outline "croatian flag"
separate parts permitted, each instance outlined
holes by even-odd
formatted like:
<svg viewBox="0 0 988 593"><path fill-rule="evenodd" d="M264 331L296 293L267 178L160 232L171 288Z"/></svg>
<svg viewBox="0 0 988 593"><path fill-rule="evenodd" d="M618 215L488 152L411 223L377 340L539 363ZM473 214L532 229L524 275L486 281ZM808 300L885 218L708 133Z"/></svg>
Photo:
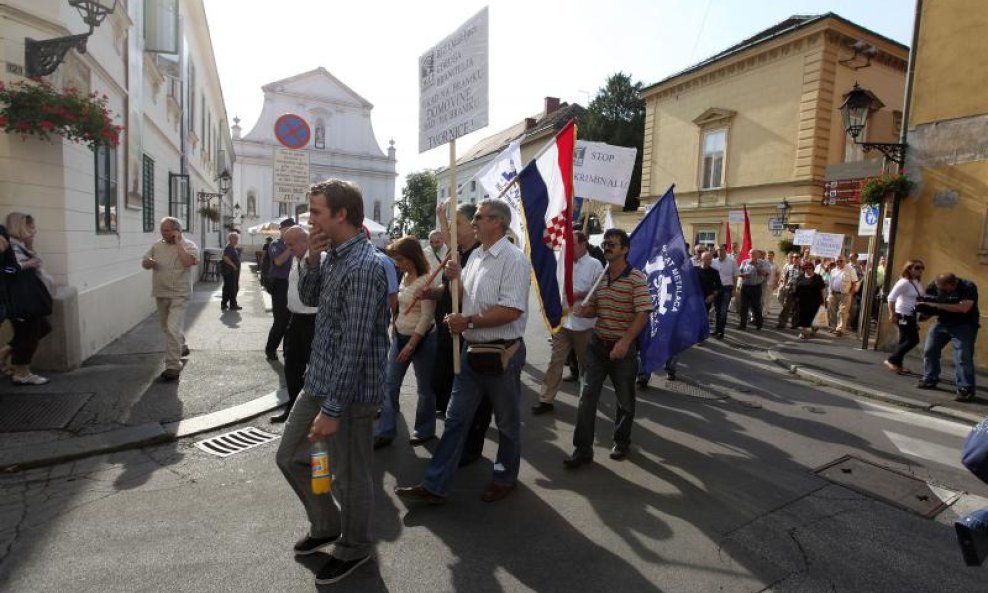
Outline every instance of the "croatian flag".
<svg viewBox="0 0 988 593"><path fill-rule="evenodd" d="M576 132L575 123L571 120L562 129L541 156L527 165L517 176L528 234L528 248L535 284L547 326L553 332L559 331L569 306L573 303L572 275L574 242L571 217L573 196L573 160Z"/></svg>
<svg viewBox="0 0 988 593"><path fill-rule="evenodd" d="M706 304L697 276L687 251L672 186L634 229L630 239L630 249L627 260L632 266L643 271L646 277L653 304L648 323L639 336L638 342L643 374L650 374L672 357L708 337L709 328Z"/></svg>

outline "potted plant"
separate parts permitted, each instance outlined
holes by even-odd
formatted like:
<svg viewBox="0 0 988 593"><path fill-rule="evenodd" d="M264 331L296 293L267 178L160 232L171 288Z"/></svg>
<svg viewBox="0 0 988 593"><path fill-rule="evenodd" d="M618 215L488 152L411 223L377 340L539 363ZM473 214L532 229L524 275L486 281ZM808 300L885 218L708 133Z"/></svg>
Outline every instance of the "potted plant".
<svg viewBox="0 0 988 593"><path fill-rule="evenodd" d="M72 86L59 90L47 82L38 78L31 81L19 81L7 86L0 82L0 128L8 133L20 135L24 141L29 135L50 141L52 133L73 141L84 143L94 149L101 145L115 146L119 144L122 127L112 124L112 114L107 107L107 95L99 96L95 93L83 94Z"/></svg>
<svg viewBox="0 0 988 593"><path fill-rule="evenodd" d="M885 174L884 175L868 179L862 188L860 194L860 200L862 204L873 205L880 203L886 195L891 194L897 199L901 199L907 196L913 184L906 174Z"/></svg>
<svg viewBox="0 0 988 593"><path fill-rule="evenodd" d="M794 245L792 239L780 239L778 242L779 253L784 256L794 250Z"/></svg>
<svg viewBox="0 0 988 593"><path fill-rule="evenodd" d="M199 208L198 213L206 219L214 223L220 221L220 213L218 209L211 206L207 205Z"/></svg>

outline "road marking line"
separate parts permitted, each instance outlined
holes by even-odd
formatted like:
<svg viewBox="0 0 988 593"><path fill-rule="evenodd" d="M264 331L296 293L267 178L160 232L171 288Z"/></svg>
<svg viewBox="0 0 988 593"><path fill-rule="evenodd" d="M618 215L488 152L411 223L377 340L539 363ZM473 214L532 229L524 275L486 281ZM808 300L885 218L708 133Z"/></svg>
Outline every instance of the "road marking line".
<svg viewBox="0 0 988 593"><path fill-rule="evenodd" d="M886 437L904 454L938 463L947 466L964 470L964 466L960 463L960 449L936 444L893 432L882 430Z"/></svg>
<svg viewBox="0 0 988 593"><path fill-rule="evenodd" d="M971 426L958 422L914 413L909 411L858 399L859 404L868 409L864 410L866 414L925 428L941 433L963 438L971 432Z"/></svg>

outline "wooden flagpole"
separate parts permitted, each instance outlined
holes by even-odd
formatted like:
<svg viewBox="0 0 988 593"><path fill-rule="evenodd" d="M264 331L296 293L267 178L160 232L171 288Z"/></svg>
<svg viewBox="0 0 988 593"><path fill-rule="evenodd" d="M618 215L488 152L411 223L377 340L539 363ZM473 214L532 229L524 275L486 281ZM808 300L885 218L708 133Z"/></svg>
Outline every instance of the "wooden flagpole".
<svg viewBox="0 0 988 593"><path fill-rule="evenodd" d="M455 138L449 142L450 176L450 198L446 213L449 218L450 238L450 257L458 254L457 235L457 188L456 175L457 171L456 156L456 147ZM454 374L460 374L461 369L460 342L460 334L451 334L453 346L453 362ZM460 283L459 279L450 281L450 287L452 303L452 314L460 313L460 302L459 287Z"/></svg>

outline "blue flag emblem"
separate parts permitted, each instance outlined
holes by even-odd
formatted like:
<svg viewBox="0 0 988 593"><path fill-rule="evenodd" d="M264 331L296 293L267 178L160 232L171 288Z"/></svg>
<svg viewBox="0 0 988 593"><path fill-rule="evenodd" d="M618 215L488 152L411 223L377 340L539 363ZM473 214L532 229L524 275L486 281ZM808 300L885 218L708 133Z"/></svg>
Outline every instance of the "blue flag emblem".
<svg viewBox="0 0 988 593"><path fill-rule="evenodd" d="M672 187L670 187L632 233L628 262L645 273L653 305L648 324L639 337L639 353L643 373L649 374L669 359L709 336L707 309L696 272L688 255Z"/></svg>

